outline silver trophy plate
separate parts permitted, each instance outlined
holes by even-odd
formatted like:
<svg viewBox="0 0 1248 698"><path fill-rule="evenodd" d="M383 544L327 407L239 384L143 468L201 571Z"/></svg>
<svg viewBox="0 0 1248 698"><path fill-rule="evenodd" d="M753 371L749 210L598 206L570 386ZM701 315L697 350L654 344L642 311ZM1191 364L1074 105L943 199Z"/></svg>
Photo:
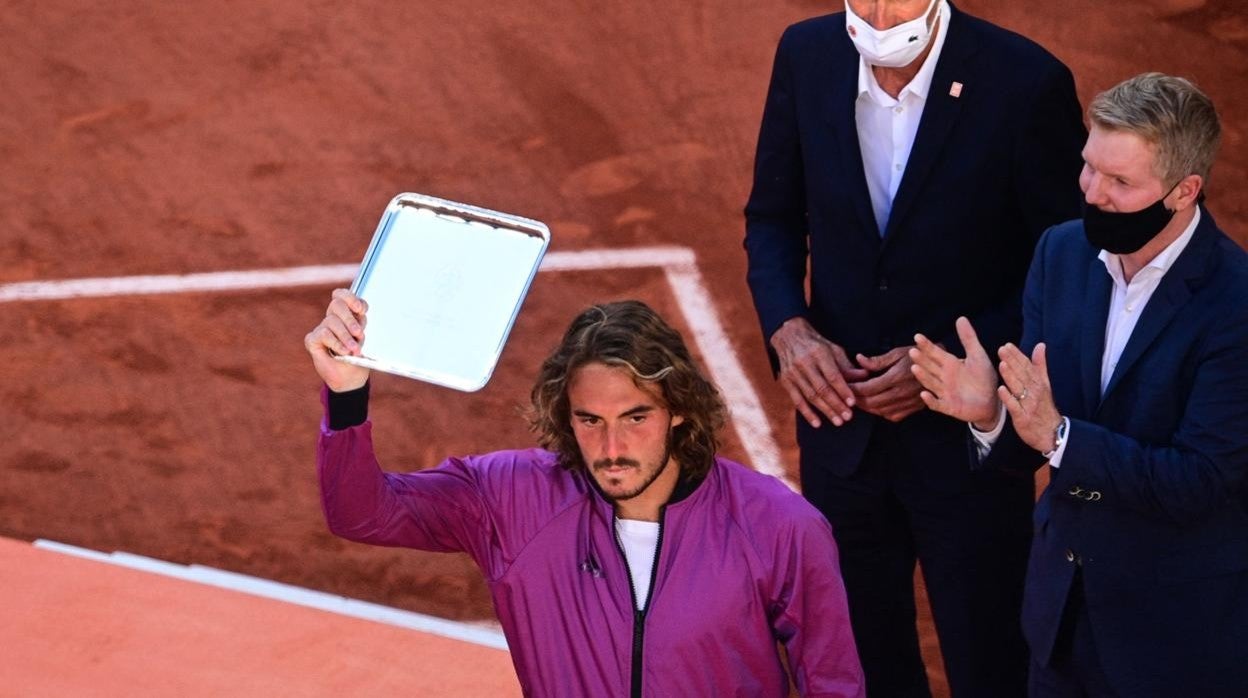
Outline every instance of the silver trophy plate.
<svg viewBox="0 0 1248 698"><path fill-rule="evenodd" d="M549 227L538 221L419 194L405 193L394 197L386 208L350 290L367 302L369 307L361 356L337 356L342 361L464 391L477 391L489 380L521 305L550 241Z"/></svg>

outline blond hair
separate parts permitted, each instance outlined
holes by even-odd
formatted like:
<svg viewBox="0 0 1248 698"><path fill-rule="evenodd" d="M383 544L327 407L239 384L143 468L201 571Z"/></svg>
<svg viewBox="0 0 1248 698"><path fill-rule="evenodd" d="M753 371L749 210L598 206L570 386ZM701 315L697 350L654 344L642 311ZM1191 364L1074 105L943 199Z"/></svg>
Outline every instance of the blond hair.
<svg viewBox="0 0 1248 698"><path fill-rule="evenodd" d="M1191 174L1197 174L1207 183L1220 141L1221 129L1218 116L1211 100L1188 79L1151 72L1138 75L1122 82L1096 96L1088 106L1087 115L1093 126L1137 135L1154 148L1154 172L1168 187Z"/></svg>

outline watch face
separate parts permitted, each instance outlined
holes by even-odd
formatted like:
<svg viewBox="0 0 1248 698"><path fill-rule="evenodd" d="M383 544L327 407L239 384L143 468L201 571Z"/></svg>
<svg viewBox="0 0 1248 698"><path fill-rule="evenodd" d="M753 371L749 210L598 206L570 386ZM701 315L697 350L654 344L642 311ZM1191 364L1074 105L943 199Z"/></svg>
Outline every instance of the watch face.
<svg viewBox="0 0 1248 698"><path fill-rule="evenodd" d="M1068 424L1068 420L1064 416L1055 430L1055 438L1052 450L1041 454L1048 459L1053 458L1064 443L1066 437Z"/></svg>

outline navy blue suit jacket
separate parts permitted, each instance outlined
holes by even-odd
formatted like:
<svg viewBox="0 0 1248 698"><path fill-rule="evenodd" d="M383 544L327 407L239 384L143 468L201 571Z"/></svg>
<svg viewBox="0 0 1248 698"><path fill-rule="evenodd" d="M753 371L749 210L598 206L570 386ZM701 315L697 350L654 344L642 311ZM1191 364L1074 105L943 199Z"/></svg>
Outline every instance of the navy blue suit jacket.
<svg viewBox="0 0 1248 698"><path fill-rule="evenodd" d="M1066 450L1037 506L1024 605L1024 630L1036 661L1049 661L1076 563L1081 563L1084 591L1094 636L1106 675L1122 696L1239 696L1248 690L1248 258L1202 209L1202 219L1191 239L1143 310L1102 397L1099 389L1111 280L1076 220L1051 229L1041 240L1026 284L1024 350L1030 352L1037 342L1046 342L1048 367L1056 406L1071 422ZM1038 465L1044 460L1008 427L982 464L987 468Z"/></svg>
<svg viewBox="0 0 1248 698"><path fill-rule="evenodd" d="M1086 137L1072 75L1063 64L1030 40L954 10L914 144L883 238L875 220L864 173L855 120L859 57L846 32L843 12L791 25L780 41L760 131L753 189L745 210L749 283L765 340L787 319L803 315L826 337L853 353L877 354L912 343L917 331L957 348L954 318L968 314L988 346L1019 339L1021 289L1036 241L1045 228L1079 214L1080 151ZM843 476L856 469L876 418L860 413L843 427L814 430L798 419L799 439L804 456L815 453L829 471ZM941 442L956 444L951 458L965 471L961 423L924 410L904 421L912 429L938 432ZM805 287L808 257L810 266L809 299Z"/></svg>

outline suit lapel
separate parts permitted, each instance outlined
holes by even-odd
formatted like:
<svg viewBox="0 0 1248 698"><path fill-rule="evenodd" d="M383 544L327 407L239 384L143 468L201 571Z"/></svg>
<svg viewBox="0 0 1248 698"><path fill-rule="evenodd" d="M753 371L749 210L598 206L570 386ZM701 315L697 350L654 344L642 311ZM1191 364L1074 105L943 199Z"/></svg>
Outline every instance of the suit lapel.
<svg viewBox="0 0 1248 698"><path fill-rule="evenodd" d="M1122 353L1105 391L1105 398L1121 383L1123 377L1157 339L1159 335L1191 297L1192 280L1201 277L1206 271L1216 237L1211 217L1202 210L1202 219L1187 247L1163 277L1158 287L1149 300Z"/></svg>
<svg viewBox="0 0 1248 698"><path fill-rule="evenodd" d="M1089 417L1094 414L1101 400L1100 380L1105 344L1105 335L1112 289L1112 280L1100 259L1093 255L1087 265L1085 290L1086 312L1082 314L1079 352L1081 384L1084 410L1081 415Z"/></svg>
<svg viewBox="0 0 1248 698"><path fill-rule="evenodd" d="M978 84L972 71L973 64L968 60L976 50L977 45L958 12L951 7L950 26L933 78L912 149L892 207L883 245L888 245L916 199L947 141L947 137L958 117L963 99L950 94L953 82L961 83L966 90L991 89L986 85Z"/></svg>
<svg viewBox="0 0 1248 698"><path fill-rule="evenodd" d="M829 72L832 88L827 93L827 101L824 112L828 117L830 128L839 150L843 178L833 180L844 182L849 190L848 195L862 223L862 229L868 232L877 245L879 241L879 227L876 221L866 180L856 122L856 103L858 92L858 59L852 60L830 61Z"/></svg>

